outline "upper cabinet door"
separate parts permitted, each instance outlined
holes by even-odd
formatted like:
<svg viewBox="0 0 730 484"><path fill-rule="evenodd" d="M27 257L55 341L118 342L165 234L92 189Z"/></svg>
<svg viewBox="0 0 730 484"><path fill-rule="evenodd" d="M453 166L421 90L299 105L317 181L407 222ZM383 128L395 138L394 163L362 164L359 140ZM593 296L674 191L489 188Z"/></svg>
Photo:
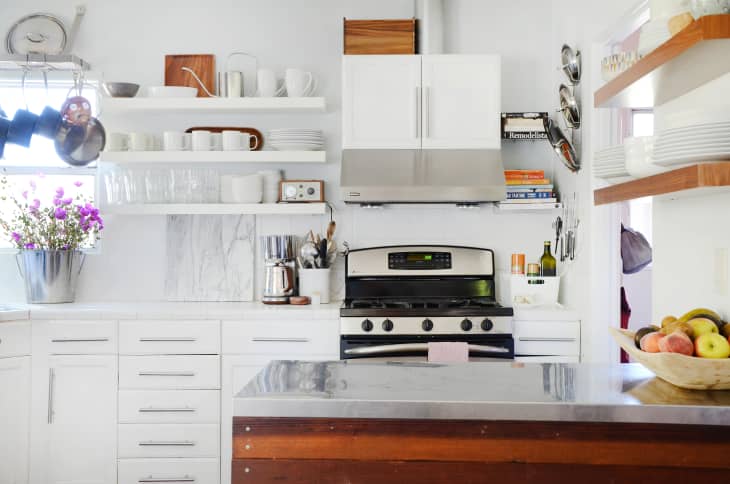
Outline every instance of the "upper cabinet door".
<svg viewBox="0 0 730 484"><path fill-rule="evenodd" d="M381 148L414 149L421 147L420 125L421 71L421 57L414 55L344 55L343 60L343 104L342 108L343 124L343 148Z"/></svg>
<svg viewBox="0 0 730 484"><path fill-rule="evenodd" d="M500 57L496 55L424 55L422 62L422 84L423 148L482 149L499 149L501 145L500 136L501 94L501 74Z"/></svg>

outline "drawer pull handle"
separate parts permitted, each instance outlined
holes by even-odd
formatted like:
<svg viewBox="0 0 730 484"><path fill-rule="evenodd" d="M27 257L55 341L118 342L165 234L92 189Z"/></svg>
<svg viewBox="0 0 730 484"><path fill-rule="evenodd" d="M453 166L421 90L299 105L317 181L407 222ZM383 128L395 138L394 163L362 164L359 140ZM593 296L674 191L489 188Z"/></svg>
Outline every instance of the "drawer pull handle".
<svg viewBox="0 0 730 484"><path fill-rule="evenodd" d="M73 343L96 342L108 342L110 338L61 338L57 339L52 339L51 342L54 343Z"/></svg>
<svg viewBox="0 0 730 484"><path fill-rule="evenodd" d="M187 483L196 482L195 477L186 476L179 478L170 477L170 478L163 477L159 478L156 478L152 476L147 477L138 479L138 483L144 484L149 483L170 483L185 482Z"/></svg>
<svg viewBox="0 0 730 484"><path fill-rule="evenodd" d="M140 342L196 342L198 338L186 337L144 337L139 339Z"/></svg>
<svg viewBox="0 0 730 484"><path fill-rule="evenodd" d="M137 444L140 446L184 446L191 447L196 445L196 442L192 441L144 441Z"/></svg>
<svg viewBox="0 0 730 484"><path fill-rule="evenodd" d="M276 342L299 343L305 343L310 342L310 338L291 338L269 337L255 337L251 339L254 342Z"/></svg>
<svg viewBox="0 0 730 484"><path fill-rule="evenodd" d="M525 342L574 342L577 340L574 338L570 338L548 337L519 337L518 340Z"/></svg>
<svg viewBox="0 0 730 484"><path fill-rule="evenodd" d="M196 375L195 372L172 372L150 371L141 371L137 374L140 376L144 376L167 377L193 377Z"/></svg>
<svg viewBox="0 0 730 484"><path fill-rule="evenodd" d="M145 408L140 408L139 411L141 413L180 413L195 412L197 409L188 407L174 408L166 408L150 407Z"/></svg>

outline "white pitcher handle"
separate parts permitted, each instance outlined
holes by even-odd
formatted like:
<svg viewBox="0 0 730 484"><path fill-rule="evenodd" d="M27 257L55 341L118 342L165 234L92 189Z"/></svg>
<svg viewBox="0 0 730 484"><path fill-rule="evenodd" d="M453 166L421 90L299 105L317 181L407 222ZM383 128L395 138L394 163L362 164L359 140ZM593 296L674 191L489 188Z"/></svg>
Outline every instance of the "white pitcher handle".
<svg viewBox="0 0 730 484"><path fill-rule="evenodd" d="M316 88L317 84L316 78L314 76L311 71L307 72L309 79L307 86L304 91L304 96L309 96L313 93Z"/></svg>
<svg viewBox="0 0 730 484"><path fill-rule="evenodd" d="M256 140L253 148L250 148L250 143L248 148L252 151L258 150L260 141L257 135L253 134L249 135L254 138Z"/></svg>

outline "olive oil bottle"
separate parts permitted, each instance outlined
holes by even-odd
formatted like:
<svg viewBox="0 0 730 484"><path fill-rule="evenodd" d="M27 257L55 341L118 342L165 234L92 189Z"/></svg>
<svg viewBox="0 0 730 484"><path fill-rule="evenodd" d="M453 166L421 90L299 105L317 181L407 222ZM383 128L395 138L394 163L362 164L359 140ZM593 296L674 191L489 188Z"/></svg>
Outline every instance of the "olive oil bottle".
<svg viewBox="0 0 730 484"><path fill-rule="evenodd" d="M546 277L555 277L557 274L557 269L556 271L557 263L555 257L552 256L551 251L551 241L544 241L544 251L542 256L540 259L541 272L541 276Z"/></svg>

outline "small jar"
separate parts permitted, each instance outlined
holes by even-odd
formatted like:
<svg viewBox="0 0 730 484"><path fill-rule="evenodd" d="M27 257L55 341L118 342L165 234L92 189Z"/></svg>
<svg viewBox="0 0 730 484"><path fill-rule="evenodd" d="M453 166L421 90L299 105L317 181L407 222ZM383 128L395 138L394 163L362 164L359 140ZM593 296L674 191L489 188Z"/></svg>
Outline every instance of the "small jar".
<svg viewBox="0 0 730 484"><path fill-rule="evenodd" d="M529 263L527 266L527 277L539 277L540 275L540 264L536 263Z"/></svg>
<svg viewBox="0 0 730 484"><path fill-rule="evenodd" d="M525 275L525 254L515 253L511 255L511 274Z"/></svg>

